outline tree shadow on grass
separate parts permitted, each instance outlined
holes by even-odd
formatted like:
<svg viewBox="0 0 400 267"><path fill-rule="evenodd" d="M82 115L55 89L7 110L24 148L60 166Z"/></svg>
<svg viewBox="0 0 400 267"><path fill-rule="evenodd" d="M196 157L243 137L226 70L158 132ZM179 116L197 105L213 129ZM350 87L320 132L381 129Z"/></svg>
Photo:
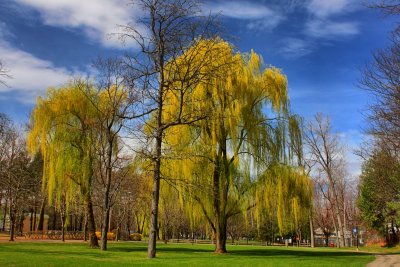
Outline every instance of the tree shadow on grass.
<svg viewBox="0 0 400 267"><path fill-rule="evenodd" d="M43 249L27 248L23 248L10 246L6 246L1 248L1 252L10 253L25 253L31 255L53 255L53 256L57 255L68 256L66 255L75 256L81 256L83 255L93 257L107 257L107 255L99 253L94 252L92 249L90 250L75 251L65 250L49 250ZM93 252L89 252L92 250Z"/></svg>
<svg viewBox="0 0 400 267"><path fill-rule="evenodd" d="M202 248L197 247L197 246L192 248L175 246L168 247L168 245L164 246L157 247L157 252L164 252L185 253L212 253L213 251L212 249ZM109 251L120 252L147 252L147 247L143 246L139 247L140 246L133 246L131 247L111 247L110 246Z"/></svg>
<svg viewBox="0 0 400 267"><path fill-rule="evenodd" d="M242 250L233 250L229 252L229 254L241 256L257 256L261 257L278 256L283 256L306 257L322 257L320 258L329 257L338 257L336 256L345 257L352 257L356 256L365 257L366 253L362 253L347 251L317 251L310 249L310 251L303 250L295 251L297 250L281 249L271 249L259 250L261 249L253 250Z"/></svg>

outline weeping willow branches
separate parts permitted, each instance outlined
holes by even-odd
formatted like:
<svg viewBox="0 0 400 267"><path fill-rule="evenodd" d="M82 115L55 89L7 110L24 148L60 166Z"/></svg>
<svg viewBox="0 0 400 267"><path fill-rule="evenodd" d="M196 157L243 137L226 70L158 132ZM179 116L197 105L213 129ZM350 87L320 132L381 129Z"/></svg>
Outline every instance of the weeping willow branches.
<svg viewBox="0 0 400 267"><path fill-rule="evenodd" d="M236 53L229 44L221 40L208 40L200 42L187 50L185 57L191 54L198 60L209 60L214 63L210 66L206 65L198 71L198 75L206 75L207 79L193 85L191 93L185 96L187 105L179 106L181 96L172 93L167 96L165 118L166 122L176 114L184 114L203 119L189 125L180 125L166 130L166 145L172 153L163 166L163 173L168 177L173 177L181 199L188 209L196 208L195 214L201 214L209 223L216 239L216 252L226 253L226 234L227 218L256 206L260 209L278 209L278 220L281 231L286 230L289 220L294 227L298 224L303 210L309 208L311 195L307 176L288 165L294 162L301 163L301 137L298 120L290 114L287 92L287 80L280 70L274 67L265 68L261 57L252 51L248 54ZM170 67L168 74L176 76L182 71L189 71L182 67L178 67L181 63L179 57ZM202 46L210 47L202 42L215 42L214 48L206 53L202 53ZM201 216L196 215L193 219L201 220ZM297 162L293 156L298 155Z"/></svg>

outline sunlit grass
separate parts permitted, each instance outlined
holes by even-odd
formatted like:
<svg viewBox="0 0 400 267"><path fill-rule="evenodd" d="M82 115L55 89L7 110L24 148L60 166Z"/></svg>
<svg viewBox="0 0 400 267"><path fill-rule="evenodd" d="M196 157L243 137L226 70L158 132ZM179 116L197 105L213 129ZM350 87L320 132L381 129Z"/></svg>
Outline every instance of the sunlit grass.
<svg viewBox="0 0 400 267"><path fill-rule="evenodd" d="M222 255L214 254L212 245L168 244L158 244L157 259L148 259L146 244L142 242L110 242L108 251L87 248L86 244L78 243L68 243L54 242L50 243L40 242L31 243L19 242L14 243L2 242L0 246L0 266L117 266L140 265L175 266L298 266L364 266L375 258L371 254L328 248L301 248L271 247L241 246L228 246L229 253Z"/></svg>

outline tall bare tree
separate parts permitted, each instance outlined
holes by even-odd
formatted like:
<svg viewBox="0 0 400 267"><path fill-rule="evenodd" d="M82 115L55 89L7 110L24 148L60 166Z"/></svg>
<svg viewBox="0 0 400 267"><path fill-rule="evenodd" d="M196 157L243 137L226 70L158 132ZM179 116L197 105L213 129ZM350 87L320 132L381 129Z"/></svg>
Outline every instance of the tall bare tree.
<svg viewBox="0 0 400 267"><path fill-rule="evenodd" d="M317 114L313 122L307 123L305 131L305 143L309 155L308 159L310 166L314 166L314 174L324 179L326 179L328 187L323 187L322 189L330 203L332 210L334 219L334 225L340 242L337 244L342 247L345 245L343 220L340 203L340 197L339 188L343 178L340 172L343 168L344 161L343 154L343 147L340 142L339 136L332 131L330 120L321 114Z"/></svg>
<svg viewBox="0 0 400 267"><path fill-rule="evenodd" d="M148 257L153 259L156 255L156 241L158 229L158 218L161 170L163 151L164 130L177 125L192 123L202 118L193 118L192 114L186 114L181 107L179 114L170 115L171 120L165 120L166 97L168 92L173 91L182 108L190 91L199 80L203 78L201 70L203 66L212 62L195 62L196 56L192 54L185 56L185 49L205 38L210 38L214 36L213 20L202 17L200 11L200 6L198 0L140 0L131 2L135 8L141 8L144 15L136 25L129 24L121 27L122 33L119 37L124 40L133 40L140 48L139 55L128 57L127 62L128 69L131 73L130 77L136 88L141 88L147 100L153 108L151 115L151 120L147 120L146 127L151 133L151 139L147 146L151 148L146 151L146 157L152 160L153 183L148 252ZM180 57L180 66L175 66L177 57ZM209 42L210 47L204 47L204 49L212 49L213 42ZM184 67L186 71L171 71Z"/></svg>

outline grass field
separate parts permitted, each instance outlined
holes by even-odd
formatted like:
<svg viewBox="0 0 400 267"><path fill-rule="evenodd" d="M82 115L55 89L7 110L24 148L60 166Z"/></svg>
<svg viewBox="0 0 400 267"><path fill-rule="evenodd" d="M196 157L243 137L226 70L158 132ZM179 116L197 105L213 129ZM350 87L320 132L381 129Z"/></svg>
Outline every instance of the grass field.
<svg viewBox="0 0 400 267"><path fill-rule="evenodd" d="M125 242L110 242L108 251L103 251L96 249L90 249L83 243L35 242L30 243L24 242L13 243L3 242L0 246L0 266L130 266L134 265L143 266L151 265L158 266L260 266L364 266L375 258L372 254L362 253L325 248L314 248L257 247L247 246L228 246L229 253L224 255L214 254L212 245L189 245L159 244L157 258L151 260L146 258L147 252L145 243Z"/></svg>

